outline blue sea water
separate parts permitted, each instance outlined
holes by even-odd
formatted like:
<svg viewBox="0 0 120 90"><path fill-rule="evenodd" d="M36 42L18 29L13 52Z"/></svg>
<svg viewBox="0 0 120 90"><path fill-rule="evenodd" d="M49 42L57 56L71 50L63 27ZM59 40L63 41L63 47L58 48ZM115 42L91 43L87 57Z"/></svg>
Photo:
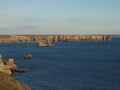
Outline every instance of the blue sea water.
<svg viewBox="0 0 120 90"><path fill-rule="evenodd" d="M3 56L4 59L9 59L7 58L13 57L17 58L16 63L19 67L26 70L26 73L21 73L23 74L16 73L14 76L15 78L31 87L32 90L120 90L120 38L113 38L113 40L111 41L97 41L89 42L91 41L81 42L54 42L55 46L53 47L47 47L41 48L37 47L37 43L26 43L6 44L1 44L0 47L0 52ZM34 55L33 56L33 58L25 61L24 56L28 54Z"/></svg>

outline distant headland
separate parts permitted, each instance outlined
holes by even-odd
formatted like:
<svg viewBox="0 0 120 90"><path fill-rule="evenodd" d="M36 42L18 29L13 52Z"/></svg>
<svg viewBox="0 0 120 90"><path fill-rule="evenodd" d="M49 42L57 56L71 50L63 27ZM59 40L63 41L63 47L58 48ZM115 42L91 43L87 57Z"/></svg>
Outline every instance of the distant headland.
<svg viewBox="0 0 120 90"><path fill-rule="evenodd" d="M50 40L51 42L55 41L53 42L63 42L78 41L101 41L112 40L112 36L110 35L0 35L0 43L11 43L26 42L34 42L45 41Z"/></svg>

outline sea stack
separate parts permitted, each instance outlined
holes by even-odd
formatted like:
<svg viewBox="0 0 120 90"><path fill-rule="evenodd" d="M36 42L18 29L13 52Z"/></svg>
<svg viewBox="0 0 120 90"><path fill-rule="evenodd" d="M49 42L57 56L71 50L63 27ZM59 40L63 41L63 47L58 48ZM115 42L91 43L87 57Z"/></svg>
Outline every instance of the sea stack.
<svg viewBox="0 0 120 90"><path fill-rule="evenodd" d="M53 45L49 39L48 38L47 43L41 42L43 41L38 42L38 47L49 47L53 46Z"/></svg>

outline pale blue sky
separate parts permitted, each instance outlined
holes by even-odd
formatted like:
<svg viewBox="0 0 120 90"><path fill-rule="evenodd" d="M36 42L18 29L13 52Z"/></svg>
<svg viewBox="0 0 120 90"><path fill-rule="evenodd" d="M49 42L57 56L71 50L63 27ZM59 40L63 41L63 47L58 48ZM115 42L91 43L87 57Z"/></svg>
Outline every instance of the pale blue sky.
<svg viewBox="0 0 120 90"><path fill-rule="evenodd" d="M0 34L120 34L120 0L0 0Z"/></svg>

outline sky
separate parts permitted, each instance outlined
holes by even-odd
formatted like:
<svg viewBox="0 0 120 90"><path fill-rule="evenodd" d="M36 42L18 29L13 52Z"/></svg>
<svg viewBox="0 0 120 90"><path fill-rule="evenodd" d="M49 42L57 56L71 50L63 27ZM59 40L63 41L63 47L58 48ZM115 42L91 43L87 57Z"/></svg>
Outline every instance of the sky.
<svg viewBox="0 0 120 90"><path fill-rule="evenodd" d="M120 34L120 0L0 0L0 33L1 35L12 34L80 34L84 35L93 34Z"/></svg>

